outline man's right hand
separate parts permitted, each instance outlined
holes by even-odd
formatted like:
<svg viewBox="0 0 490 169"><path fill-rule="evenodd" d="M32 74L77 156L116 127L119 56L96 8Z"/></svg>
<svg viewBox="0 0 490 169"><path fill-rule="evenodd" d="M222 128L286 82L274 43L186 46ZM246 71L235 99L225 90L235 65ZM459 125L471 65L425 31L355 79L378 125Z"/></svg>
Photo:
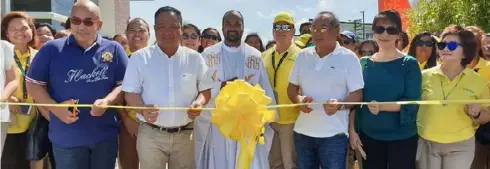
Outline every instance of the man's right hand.
<svg viewBox="0 0 490 169"><path fill-rule="evenodd" d="M141 110L141 113L146 121L146 122L151 123L155 123L159 114L159 109L154 105L146 105L144 106L149 108L147 109Z"/></svg>
<svg viewBox="0 0 490 169"><path fill-rule="evenodd" d="M298 101L299 99L299 103L311 103L313 101L312 97L308 96L299 96ZM314 109L312 109L307 105L300 105L299 107L300 111L304 112L305 113L309 113Z"/></svg>
<svg viewBox="0 0 490 169"><path fill-rule="evenodd" d="M227 82L230 82L235 80L239 78L235 77L226 81L223 81L221 84L220 90L221 89L226 86Z"/></svg>
<svg viewBox="0 0 490 169"><path fill-rule="evenodd" d="M52 113L61 121L67 124L71 124L77 121L78 119L78 113L77 111L74 115L73 112L69 111L67 107L56 107L51 109ZM75 104L75 100L71 99L60 103L61 104Z"/></svg>

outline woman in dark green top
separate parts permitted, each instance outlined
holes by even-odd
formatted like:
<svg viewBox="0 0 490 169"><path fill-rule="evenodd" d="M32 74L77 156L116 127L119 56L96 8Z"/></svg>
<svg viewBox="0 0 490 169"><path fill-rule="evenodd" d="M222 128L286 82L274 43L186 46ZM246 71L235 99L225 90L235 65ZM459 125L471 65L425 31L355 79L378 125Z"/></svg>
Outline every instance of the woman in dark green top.
<svg viewBox="0 0 490 169"><path fill-rule="evenodd" d="M403 53L396 49L395 43L401 30L401 20L399 14L394 11L391 10L382 12L375 17L373 26L374 38L377 42L379 46L379 52L370 57L361 58L364 80L365 84L363 98L363 102L373 102L369 105L360 107L355 114L356 122L354 129L350 130L351 144L355 149L360 144L366 153L367 158L362 164L364 169L414 169L418 138L416 126L416 117L418 109L418 105L380 105L375 102L405 101L410 100L419 100L421 92L421 73L416 59Z"/></svg>

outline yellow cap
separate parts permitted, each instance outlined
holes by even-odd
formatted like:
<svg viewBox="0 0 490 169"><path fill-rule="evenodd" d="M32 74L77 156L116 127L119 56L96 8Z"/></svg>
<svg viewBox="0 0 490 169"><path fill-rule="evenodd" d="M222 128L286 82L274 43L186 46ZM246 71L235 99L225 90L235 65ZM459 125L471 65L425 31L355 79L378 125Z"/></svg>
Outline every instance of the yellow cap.
<svg viewBox="0 0 490 169"><path fill-rule="evenodd" d="M295 42L295 44L296 44L301 47L303 48L306 47L306 46L310 40L311 38L311 34L304 34L300 36L299 36Z"/></svg>
<svg viewBox="0 0 490 169"><path fill-rule="evenodd" d="M284 12L280 12L275 16L274 21L274 23L279 22L281 21L286 22L290 24L295 24L292 14L288 12L286 12L282 11Z"/></svg>

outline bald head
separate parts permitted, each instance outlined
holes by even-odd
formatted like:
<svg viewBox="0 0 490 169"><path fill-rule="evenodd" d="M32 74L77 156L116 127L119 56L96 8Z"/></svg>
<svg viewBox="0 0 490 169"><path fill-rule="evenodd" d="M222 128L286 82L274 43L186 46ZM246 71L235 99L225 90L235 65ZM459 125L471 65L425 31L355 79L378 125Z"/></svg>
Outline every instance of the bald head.
<svg viewBox="0 0 490 169"><path fill-rule="evenodd" d="M100 9L95 3L89 0L79 0L79 1L75 3L72 9L71 13L72 13L76 10L85 10L93 14L95 18L100 18L101 14Z"/></svg>
<svg viewBox="0 0 490 169"><path fill-rule="evenodd" d="M242 23L242 25L244 21L243 16L241 13L241 12L235 10L232 10L228 11L224 14L222 22L223 22L224 25L225 20L229 18L240 18L240 19Z"/></svg>

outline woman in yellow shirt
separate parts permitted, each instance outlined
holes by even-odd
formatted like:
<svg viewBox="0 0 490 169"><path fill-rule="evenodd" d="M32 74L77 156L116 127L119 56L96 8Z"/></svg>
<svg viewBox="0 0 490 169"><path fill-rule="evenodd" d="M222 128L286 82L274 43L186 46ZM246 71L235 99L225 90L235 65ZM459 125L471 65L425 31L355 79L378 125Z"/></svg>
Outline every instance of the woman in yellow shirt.
<svg viewBox="0 0 490 169"><path fill-rule="evenodd" d="M139 121L136 116L136 111L132 110L126 110L122 109L119 113L121 119L123 124L120 128L120 132L119 139L120 142L119 147L119 169L139 169L139 161L137 152L136 147L136 138L138 131L138 123ZM132 53L140 49L144 48L148 46L149 32L149 27L148 23L144 20L140 18L134 18L128 23L126 33L128 39L129 45L126 51L127 55L131 58Z"/></svg>
<svg viewBox="0 0 490 169"><path fill-rule="evenodd" d="M413 38L407 54L416 58L418 62L420 70L431 68L437 65L437 53L436 48L435 46L437 42L435 38L433 38L431 33L427 32L424 32L417 35Z"/></svg>
<svg viewBox="0 0 490 169"><path fill-rule="evenodd" d="M25 82L25 74L29 68L30 61L31 61L37 51L33 49L37 43L36 44L37 37L36 30L32 18L25 13L21 12L11 12L4 17L1 24L1 36L2 40L6 40L14 45L14 62L16 75L19 82L19 86L14 95L10 98L9 102L18 102L33 103L33 99L27 92ZM35 107L29 106L18 106L10 105L11 118L11 122L8 129L8 134L5 143L5 148L2 153L1 167L6 169L13 168L18 169L29 168L29 162L26 155L27 149L27 132L33 119L37 112Z"/></svg>
<svg viewBox="0 0 490 169"><path fill-rule="evenodd" d="M419 169L469 169L473 160L475 149L475 126L488 122L490 118L488 105L472 104L444 104L442 105L420 105L417 121L418 131L420 136L417 160ZM486 81L473 70L466 67L476 55L476 47L475 36L471 32L464 30L458 26L449 26L442 32L442 40L437 45L438 51L442 64L423 71L422 76L422 100L467 100L490 99L490 92Z"/></svg>

